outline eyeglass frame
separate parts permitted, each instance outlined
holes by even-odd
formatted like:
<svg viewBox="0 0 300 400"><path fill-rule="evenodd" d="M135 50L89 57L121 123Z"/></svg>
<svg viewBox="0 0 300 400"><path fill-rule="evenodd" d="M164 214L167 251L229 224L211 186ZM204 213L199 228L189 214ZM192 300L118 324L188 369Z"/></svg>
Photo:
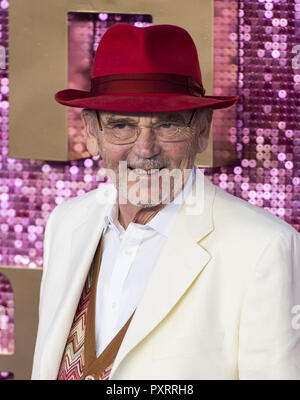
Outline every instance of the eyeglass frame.
<svg viewBox="0 0 300 400"><path fill-rule="evenodd" d="M141 129L144 128L150 128L152 132L154 130L153 125L149 125L151 126L137 126L136 129L136 137L134 141L130 143L135 143L137 139L141 132ZM188 124L181 127L178 127L178 129L184 129L189 128L190 130L194 116L197 110L198 109L193 109L193 111L189 121ZM96 115L98 122L100 132L104 132L104 130L102 127L100 120L99 114L99 110L94 110L96 111ZM129 142L128 144L130 144Z"/></svg>

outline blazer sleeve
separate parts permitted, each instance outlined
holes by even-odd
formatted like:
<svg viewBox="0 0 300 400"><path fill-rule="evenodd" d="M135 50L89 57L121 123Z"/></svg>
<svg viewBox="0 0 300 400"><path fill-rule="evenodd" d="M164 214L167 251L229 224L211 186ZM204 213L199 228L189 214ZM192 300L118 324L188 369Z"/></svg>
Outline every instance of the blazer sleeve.
<svg viewBox="0 0 300 400"><path fill-rule="evenodd" d="M43 295L44 282L45 282L48 269L49 250L51 241L51 237L53 233L52 230L53 221L55 218L58 209L58 205L51 213L47 221L44 235L43 248L43 267L42 278L40 288L40 302L41 303L41 299ZM41 304L40 304L39 305L39 314L40 312Z"/></svg>
<svg viewBox="0 0 300 400"><path fill-rule="evenodd" d="M281 380L300 379L300 315L296 315L296 310L300 314L300 235L295 229L289 227L273 234L268 243L259 256L258 261L254 267L245 294L241 311L239 331L238 365L239 379L258 380Z"/></svg>
<svg viewBox="0 0 300 400"><path fill-rule="evenodd" d="M55 216L57 207L51 212L51 213L47 221L44 235L43 250L43 267L42 278L40 288L39 311L39 322L42 318L42 307L44 290L44 283L46 279L48 263L50 242L51 242L52 228L53 220ZM40 369L40 350L42 338L40 336L40 323L39 323L37 335L33 360L32 372L31 379L34 380L39 379Z"/></svg>

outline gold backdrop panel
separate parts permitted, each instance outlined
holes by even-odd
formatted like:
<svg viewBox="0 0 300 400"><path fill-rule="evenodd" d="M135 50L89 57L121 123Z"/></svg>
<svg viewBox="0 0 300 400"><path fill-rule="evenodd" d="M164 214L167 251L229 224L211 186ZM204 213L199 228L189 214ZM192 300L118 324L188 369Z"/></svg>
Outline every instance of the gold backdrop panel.
<svg viewBox="0 0 300 400"><path fill-rule="evenodd" d="M56 103L54 99L54 93L68 87L68 12L89 12L129 14L147 14L152 16L154 24L171 24L178 25L188 30L193 38L198 50L204 85L207 94L213 94L213 10L214 4L213 0L189 0L188 4L180 0L133 0L126 2L119 0L95 0L91 1L75 0L15 0L10 4L9 21L9 60L10 94L9 157L14 158L66 161L70 159L68 148L68 115L67 108ZM197 160L200 166L212 166L213 162L212 149L213 151L212 135L210 135L209 145Z"/></svg>
<svg viewBox="0 0 300 400"><path fill-rule="evenodd" d="M40 285L42 273L42 269L35 269L12 267L0 267L0 273L4 275L11 283L14 295L14 327L15 331L14 336L15 342L14 353L6 355L0 354L0 371L8 371L14 373L14 380L27 380L31 378L34 349L38 324L38 309Z"/></svg>

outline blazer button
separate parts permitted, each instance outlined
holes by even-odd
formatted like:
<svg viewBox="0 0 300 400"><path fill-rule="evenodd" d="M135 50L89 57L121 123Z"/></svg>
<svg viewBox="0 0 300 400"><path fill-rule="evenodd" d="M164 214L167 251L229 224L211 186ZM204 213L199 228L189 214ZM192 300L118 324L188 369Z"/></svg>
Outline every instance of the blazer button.
<svg viewBox="0 0 300 400"><path fill-rule="evenodd" d="M85 378L85 380L95 380L95 377L92 375L87 375Z"/></svg>

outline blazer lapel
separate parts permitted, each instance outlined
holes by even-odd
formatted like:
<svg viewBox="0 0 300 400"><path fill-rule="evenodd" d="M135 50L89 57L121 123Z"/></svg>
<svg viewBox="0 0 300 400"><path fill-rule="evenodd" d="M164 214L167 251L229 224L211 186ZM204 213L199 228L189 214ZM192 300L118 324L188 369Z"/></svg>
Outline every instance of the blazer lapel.
<svg viewBox="0 0 300 400"><path fill-rule="evenodd" d="M166 243L148 283L141 301L137 308L118 352L110 375L111 379L122 361L130 351L154 329L166 316L184 294L197 276L207 264L211 257L199 242L213 230L212 207L216 189L204 176L198 168L195 179L185 202L180 209Z"/></svg>
<svg viewBox="0 0 300 400"><path fill-rule="evenodd" d="M48 323L54 324L49 329L50 334L46 339L47 345L42 355L41 368L41 373L42 379L55 379L61 360L65 346L85 281L95 252L103 230L104 220L104 216L106 207L99 206L99 201L103 191L110 191L109 187L101 188L95 190L88 200L84 204L83 209L77 210L79 216L73 215L74 220L66 222L73 226L70 230L70 238L65 237L66 242L70 241L70 245L66 249L67 254L63 255L65 264L61 266L60 271L53 267L53 273L58 275L51 280L57 281L57 293L62 294L51 293L45 288L49 298L47 302L50 304L56 319Z"/></svg>

